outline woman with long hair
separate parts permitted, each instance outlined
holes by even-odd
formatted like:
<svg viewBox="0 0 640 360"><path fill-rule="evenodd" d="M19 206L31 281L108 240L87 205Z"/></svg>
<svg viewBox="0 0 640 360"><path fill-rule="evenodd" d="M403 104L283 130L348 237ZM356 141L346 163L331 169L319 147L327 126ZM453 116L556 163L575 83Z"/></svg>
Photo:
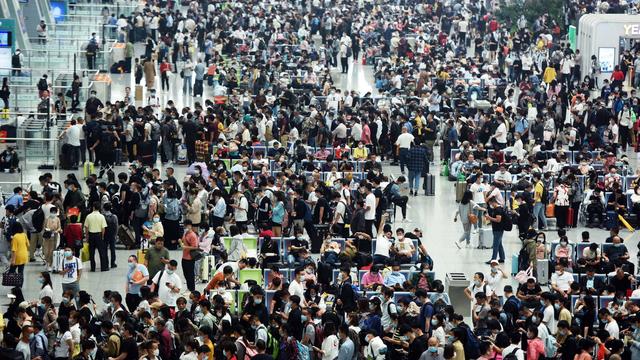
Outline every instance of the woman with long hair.
<svg viewBox="0 0 640 360"><path fill-rule="evenodd" d="M470 190L466 190L458 206L458 209L454 217L454 222L457 222L458 216L460 217L461 223L463 227L463 233L459 240L455 242L456 246L461 250L461 242L466 241L467 248L470 244L471 238L471 225L480 220L478 218L475 214L473 210L479 209L486 212L486 209L482 208L472 200L473 194ZM474 222L473 218L475 217L475 222Z"/></svg>

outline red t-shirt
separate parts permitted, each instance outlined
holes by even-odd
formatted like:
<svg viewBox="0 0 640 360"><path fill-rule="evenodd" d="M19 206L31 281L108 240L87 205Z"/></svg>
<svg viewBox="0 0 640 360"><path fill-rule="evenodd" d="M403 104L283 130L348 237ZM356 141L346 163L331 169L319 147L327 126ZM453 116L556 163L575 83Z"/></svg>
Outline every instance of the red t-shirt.
<svg viewBox="0 0 640 360"><path fill-rule="evenodd" d="M618 71L614 71L612 75L613 80L617 80L620 81L624 80L625 76L623 72L619 70Z"/></svg>
<svg viewBox="0 0 640 360"><path fill-rule="evenodd" d="M83 238L82 229L82 225L78 223L73 223L65 226L63 233L66 241L67 246L73 248L76 240L82 240Z"/></svg>
<svg viewBox="0 0 640 360"><path fill-rule="evenodd" d="M190 231L185 233L183 237L183 241L184 245L191 247L197 247L198 245L198 237L194 231ZM183 249L183 254L182 258L186 260L192 260L190 252L192 250Z"/></svg>

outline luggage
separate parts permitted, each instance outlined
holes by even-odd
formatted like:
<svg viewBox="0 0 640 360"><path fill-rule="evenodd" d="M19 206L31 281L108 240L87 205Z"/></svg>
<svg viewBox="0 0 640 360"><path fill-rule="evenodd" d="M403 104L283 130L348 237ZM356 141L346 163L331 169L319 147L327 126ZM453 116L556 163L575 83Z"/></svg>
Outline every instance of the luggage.
<svg viewBox="0 0 640 360"><path fill-rule="evenodd" d="M122 160L123 154L122 149L119 148L115 149L114 164L114 165L118 166L122 165Z"/></svg>
<svg viewBox="0 0 640 360"><path fill-rule="evenodd" d="M61 249L59 250L55 250L53 251L53 255L52 266L53 272L57 272L61 270L63 265L64 259L64 251L65 250Z"/></svg>
<svg viewBox="0 0 640 360"><path fill-rule="evenodd" d="M132 228L123 224L119 226L118 231L118 237L120 241L127 249L131 249L135 248L136 245L135 240L135 234Z"/></svg>
<svg viewBox="0 0 640 360"><path fill-rule="evenodd" d="M177 144L177 148L176 152L177 156L177 163L182 165L186 165L188 161L186 145L182 144Z"/></svg>
<svg viewBox="0 0 640 360"><path fill-rule="evenodd" d="M212 273L215 268L215 256L211 255L206 255L201 259L200 264L201 262L200 271L200 278L203 283L207 283L211 280L212 276Z"/></svg>
<svg viewBox="0 0 640 360"><path fill-rule="evenodd" d="M139 263L144 264L145 262L145 255L147 251L147 249L141 249L137 250L136 254L138 262Z"/></svg>
<svg viewBox="0 0 640 360"><path fill-rule="evenodd" d="M481 249L490 249L492 248L493 238L493 231L491 227L487 227L489 228L485 228L479 229L478 244L478 248Z"/></svg>
<svg viewBox="0 0 640 360"><path fill-rule="evenodd" d="M536 267L536 279L539 285L544 285L548 284L549 280L549 261L548 259L545 259L541 260L537 260Z"/></svg>
<svg viewBox="0 0 640 360"><path fill-rule="evenodd" d="M574 219L575 213L573 208L569 207L567 215L567 226L570 227L575 227Z"/></svg>
<svg viewBox="0 0 640 360"><path fill-rule="evenodd" d="M135 101L142 101L143 99L143 86L141 85L136 85L135 88Z"/></svg>
<svg viewBox="0 0 640 360"><path fill-rule="evenodd" d="M424 188L426 197L427 196L434 196L435 194L435 178L433 174L426 174L424 180L423 188Z"/></svg>
<svg viewBox="0 0 640 360"><path fill-rule="evenodd" d="M22 287L24 276L22 273L14 272L5 272L2 276L2 286L11 287Z"/></svg>
<svg viewBox="0 0 640 360"><path fill-rule="evenodd" d="M463 196L467 189L467 183L465 182L459 182L461 181L457 182L455 186L456 190L456 202L460 202L461 201Z"/></svg>
<svg viewBox="0 0 640 360"><path fill-rule="evenodd" d="M90 161L86 161L83 166L83 174L85 179L87 179L90 175L94 174L95 170L94 163Z"/></svg>
<svg viewBox="0 0 640 360"><path fill-rule="evenodd" d="M515 253L513 254L512 254L511 273L512 276L515 276L519 271L519 253Z"/></svg>

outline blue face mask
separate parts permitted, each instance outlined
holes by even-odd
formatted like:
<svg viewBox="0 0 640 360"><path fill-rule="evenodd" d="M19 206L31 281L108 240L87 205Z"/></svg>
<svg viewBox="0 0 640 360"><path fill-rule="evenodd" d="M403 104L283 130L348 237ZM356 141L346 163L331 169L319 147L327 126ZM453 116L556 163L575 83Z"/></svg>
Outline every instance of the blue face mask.
<svg viewBox="0 0 640 360"><path fill-rule="evenodd" d="M438 352L438 348L436 347L432 347L434 346L430 347L429 346L428 351L433 354L434 354Z"/></svg>
<svg viewBox="0 0 640 360"><path fill-rule="evenodd" d="M306 322L308 319L306 315L302 315L301 318L301 320L302 322Z"/></svg>

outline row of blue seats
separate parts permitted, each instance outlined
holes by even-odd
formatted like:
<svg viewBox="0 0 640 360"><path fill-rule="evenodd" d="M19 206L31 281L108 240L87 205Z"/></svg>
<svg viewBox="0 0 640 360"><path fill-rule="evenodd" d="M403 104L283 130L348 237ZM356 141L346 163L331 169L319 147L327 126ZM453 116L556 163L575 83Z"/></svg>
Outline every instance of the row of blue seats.
<svg viewBox="0 0 640 360"><path fill-rule="evenodd" d="M293 238L289 237L283 238L275 238L278 248L278 253L281 253L283 257L282 261L285 261L289 254L288 248L293 240ZM412 263L416 263L418 260L418 247L419 245L418 240L412 240L414 247L413 255L411 261ZM340 245L341 251L344 251L346 246L346 239L342 238L333 238L332 240ZM376 246L376 240L373 238L371 246L372 250L371 252L372 256L375 252ZM262 248L263 238L258 238L258 252Z"/></svg>
<svg viewBox="0 0 640 360"><path fill-rule="evenodd" d="M580 151L571 151L567 150L563 152L566 157L568 163L573 164L577 163L576 159L579 157ZM545 153L546 157L549 158L555 157L558 152L557 150L546 150L544 151L540 151L541 153ZM450 154L450 159L454 159L457 154L461 153L461 149L451 149ZM503 150L505 161L508 161L511 157L512 150ZM599 151L589 151L592 159L595 159L600 153ZM489 156L495 151L492 149L487 149L486 152L487 156Z"/></svg>
<svg viewBox="0 0 640 360"><path fill-rule="evenodd" d="M571 261L576 261L581 258L583 253L584 249L588 248L592 243L571 243L568 245L572 247ZM555 249L559 246L559 242L555 241L551 243L550 254L550 259L555 261ZM613 247L613 243L604 243L598 245L599 250L603 255L608 249Z"/></svg>

